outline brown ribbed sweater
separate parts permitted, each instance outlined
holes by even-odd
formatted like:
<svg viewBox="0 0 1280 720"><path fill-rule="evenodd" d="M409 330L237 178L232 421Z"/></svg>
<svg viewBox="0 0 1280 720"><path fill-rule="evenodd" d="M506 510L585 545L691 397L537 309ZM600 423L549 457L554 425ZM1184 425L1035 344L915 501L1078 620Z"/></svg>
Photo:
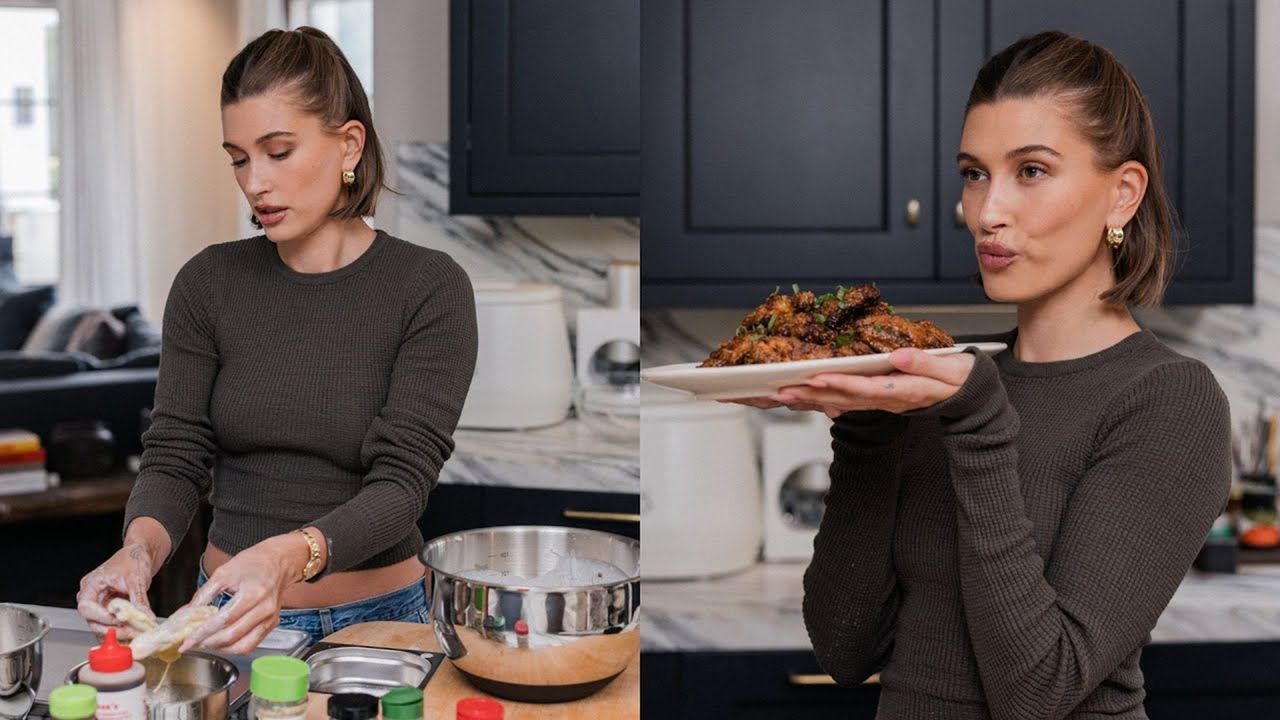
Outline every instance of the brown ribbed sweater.
<svg viewBox="0 0 1280 720"><path fill-rule="evenodd" d="M1064 361L1032 363L1013 358L1016 330L997 337L1011 348L993 357L979 353L968 381L953 397L929 408L899 415L875 411L846 413L832 427L834 458L825 512L804 581L804 618L819 661L841 683L855 684L881 670L880 719L1145 718L1140 651L1225 503L1231 479L1229 411L1225 396L1206 365L1175 353L1145 329L1096 354Z"/></svg>
<svg viewBox="0 0 1280 720"><path fill-rule="evenodd" d="M452 435L473 375L477 343L474 296L467 274L447 255L378 232L372 245L355 261L328 273L300 273L287 266L266 236L210 246L191 259L176 276L165 307L160 369L150 427L144 435L140 473L128 503L124 526L140 515L154 517L165 526L176 549L204 496L210 492L214 513L208 541L233 555L270 536L313 524L326 535L331 552L324 573L385 566L413 556L424 542L416 523L453 447Z"/></svg>

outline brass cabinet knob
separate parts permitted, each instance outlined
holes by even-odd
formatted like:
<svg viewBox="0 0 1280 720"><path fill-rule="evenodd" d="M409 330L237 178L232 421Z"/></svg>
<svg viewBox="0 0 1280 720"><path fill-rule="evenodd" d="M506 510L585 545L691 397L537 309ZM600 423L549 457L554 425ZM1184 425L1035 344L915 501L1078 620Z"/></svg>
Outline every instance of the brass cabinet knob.
<svg viewBox="0 0 1280 720"><path fill-rule="evenodd" d="M794 686L832 686L837 684L834 678L827 674L813 674L791 673L788 677L789 683ZM880 674L876 673L864 680L862 685L877 685L880 681Z"/></svg>
<svg viewBox="0 0 1280 720"><path fill-rule="evenodd" d="M906 219L909 226L914 227L918 225L921 213L921 202L917 199L913 198L908 201L906 209Z"/></svg>
<svg viewBox="0 0 1280 720"><path fill-rule="evenodd" d="M563 517L567 519L590 520L595 521L629 523L638 524L641 520L640 514L636 513L626 513L578 510L569 508L563 509Z"/></svg>

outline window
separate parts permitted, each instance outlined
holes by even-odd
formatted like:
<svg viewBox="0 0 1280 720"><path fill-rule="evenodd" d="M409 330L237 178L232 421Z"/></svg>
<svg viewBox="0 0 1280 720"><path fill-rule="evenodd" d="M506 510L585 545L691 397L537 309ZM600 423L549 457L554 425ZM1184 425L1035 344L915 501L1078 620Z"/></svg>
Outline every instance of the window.
<svg viewBox="0 0 1280 720"><path fill-rule="evenodd" d="M45 5L28 1L19 4L0 1L0 283L16 281L22 284L49 284L57 282L59 253L58 34L58 13L51 2Z"/></svg>
<svg viewBox="0 0 1280 720"><path fill-rule="evenodd" d="M291 30L306 25L316 27L330 36L342 51L364 88L372 108L374 91L373 64L373 0L291 0L288 7L288 17Z"/></svg>

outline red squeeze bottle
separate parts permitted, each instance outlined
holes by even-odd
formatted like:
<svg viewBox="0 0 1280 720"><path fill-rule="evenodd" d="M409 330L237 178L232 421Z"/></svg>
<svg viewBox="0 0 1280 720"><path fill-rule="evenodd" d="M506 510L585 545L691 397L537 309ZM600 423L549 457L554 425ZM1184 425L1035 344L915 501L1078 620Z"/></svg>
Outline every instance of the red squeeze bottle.
<svg viewBox="0 0 1280 720"><path fill-rule="evenodd" d="M110 628L107 633L102 645L89 650L89 664L78 672L77 682L97 688L97 720L147 720L148 715L146 703L145 671L142 665L133 660L132 651L128 646L119 644L115 628Z"/></svg>
<svg viewBox="0 0 1280 720"><path fill-rule="evenodd" d="M504 716L503 706L495 700L485 697L470 697L459 700L456 706L456 720L503 720Z"/></svg>

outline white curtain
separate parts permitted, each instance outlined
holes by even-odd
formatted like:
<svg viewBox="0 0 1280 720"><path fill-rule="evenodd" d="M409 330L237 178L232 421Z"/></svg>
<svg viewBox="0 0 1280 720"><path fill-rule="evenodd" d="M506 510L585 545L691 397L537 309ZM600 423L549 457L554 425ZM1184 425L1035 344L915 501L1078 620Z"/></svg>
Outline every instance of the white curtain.
<svg viewBox="0 0 1280 720"><path fill-rule="evenodd" d="M238 25L239 45L237 49L242 48L258 36L270 29L289 29L286 14L286 0L238 0ZM239 237L243 238L258 235L263 232L251 224L250 219L251 210L246 200L240 194L238 205L238 219Z"/></svg>
<svg viewBox="0 0 1280 720"><path fill-rule="evenodd" d="M141 290L135 192L134 156L130 94L127 75L123 70L119 9L117 2L85 2L78 0L57 0L61 29L59 62L62 99L60 120L61 160L61 223L62 245L59 287L60 298L69 304L99 306L138 301Z"/></svg>

